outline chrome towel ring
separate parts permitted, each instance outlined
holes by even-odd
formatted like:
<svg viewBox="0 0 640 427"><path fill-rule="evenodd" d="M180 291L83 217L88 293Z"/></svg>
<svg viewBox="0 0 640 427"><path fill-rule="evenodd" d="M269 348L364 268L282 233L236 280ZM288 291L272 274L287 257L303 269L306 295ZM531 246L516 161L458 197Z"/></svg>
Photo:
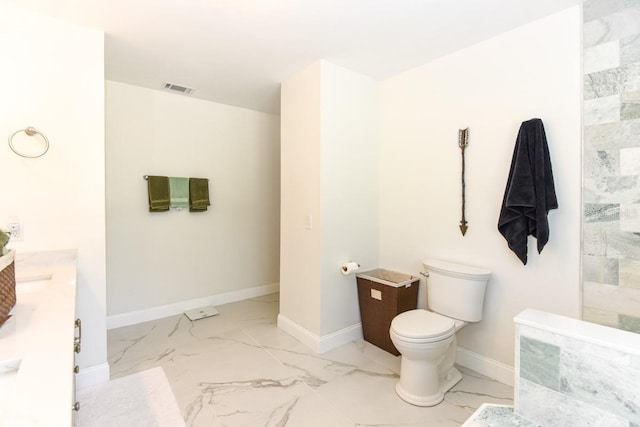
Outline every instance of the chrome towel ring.
<svg viewBox="0 0 640 427"><path fill-rule="evenodd" d="M22 157L29 158L37 158L42 156L48 151L49 147L49 141L45 134L33 127L30 126L26 128L18 130L13 133L9 136L8 142L10 147L13 152ZM38 154L26 154L18 150L14 145L13 140L16 134L23 132L29 136L40 136L44 143L43 151Z"/></svg>

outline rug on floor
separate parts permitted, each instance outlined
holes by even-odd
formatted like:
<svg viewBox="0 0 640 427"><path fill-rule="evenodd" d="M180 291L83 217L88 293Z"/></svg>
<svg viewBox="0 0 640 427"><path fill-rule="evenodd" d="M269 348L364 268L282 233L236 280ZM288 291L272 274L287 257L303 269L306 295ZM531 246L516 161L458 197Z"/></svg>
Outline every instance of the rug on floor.
<svg viewBox="0 0 640 427"><path fill-rule="evenodd" d="M77 394L77 400L80 404L80 409L75 416L75 427L115 427L119 426L156 427L173 427L185 425L175 398L165 373L161 367L157 367L114 380L79 390Z"/></svg>

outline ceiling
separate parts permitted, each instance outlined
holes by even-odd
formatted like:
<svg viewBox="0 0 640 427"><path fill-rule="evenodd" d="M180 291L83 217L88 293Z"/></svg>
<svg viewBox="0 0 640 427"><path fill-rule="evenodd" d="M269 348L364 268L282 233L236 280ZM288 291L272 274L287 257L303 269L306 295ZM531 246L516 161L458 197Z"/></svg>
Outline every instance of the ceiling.
<svg viewBox="0 0 640 427"><path fill-rule="evenodd" d="M0 0L86 26L99 28L105 31L106 79L161 90L164 81L196 88L190 96L279 115L280 83L299 70L322 58L333 63L381 80L526 23L579 3L579 0L120 0Z"/></svg>

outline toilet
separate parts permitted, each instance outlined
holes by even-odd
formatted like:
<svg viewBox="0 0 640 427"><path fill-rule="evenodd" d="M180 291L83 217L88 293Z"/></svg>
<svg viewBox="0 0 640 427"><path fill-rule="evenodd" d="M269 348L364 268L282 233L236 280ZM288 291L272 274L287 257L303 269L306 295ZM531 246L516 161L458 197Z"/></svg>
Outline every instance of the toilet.
<svg viewBox="0 0 640 427"><path fill-rule="evenodd" d="M419 406L433 406L443 401L445 393L461 380L462 376L454 366L456 351L456 341L455 334L469 322L477 322L482 319L485 290L491 272L486 269L445 261L432 259L423 261L423 265L428 272L422 274L427 277L427 303L429 310L419 308L399 314L391 321L390 332L391 340L401 355L401 368L400 379L395 387L397 395L407 402Z"/></svg>

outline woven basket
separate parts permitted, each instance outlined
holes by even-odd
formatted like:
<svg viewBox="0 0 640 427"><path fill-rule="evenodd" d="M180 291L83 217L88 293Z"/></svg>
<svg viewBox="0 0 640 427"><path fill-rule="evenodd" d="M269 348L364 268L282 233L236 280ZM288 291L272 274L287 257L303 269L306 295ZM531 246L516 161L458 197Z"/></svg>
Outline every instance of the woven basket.
<svg viewBox="0 0 640 427"><path fill-rule="evenodd" d="M11 257L9 264L0 271L0 326L11 317L9 313L16 303L15 263L13 259L13 253L8 254L0 258Z"/></svg>
<svg viewBox="0 0 640 427"><path fill-rule="evenodd" d="M417 308L418 284L420 280L416 278L411 287L395 287L365 279L357 276L358 295L364 340L396 356L400 355L390 338L389 330L393 318L399 314ZM380 292L380 300L372 298L371 293L372 288Z"/></svg>

